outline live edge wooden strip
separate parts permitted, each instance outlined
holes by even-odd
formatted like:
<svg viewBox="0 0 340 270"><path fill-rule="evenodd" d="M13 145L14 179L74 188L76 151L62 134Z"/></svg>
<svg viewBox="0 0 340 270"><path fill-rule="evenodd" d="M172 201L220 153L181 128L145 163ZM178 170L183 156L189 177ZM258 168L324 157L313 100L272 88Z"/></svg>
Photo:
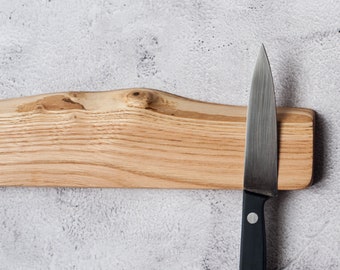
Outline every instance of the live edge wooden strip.
<svg viewBox="0 0 340 270"><path fill-rule="evenodd" d="M128 89L104 92L74 92L51 94L0 101L0 186L113 187L140 188L240 189L243 185L244 155L246 107L241 107L206 103L187 99L156 90L146 89ZM279 190L301 189L310 186L312 177L314 112L308 109L286 108L278 108L279 136Z"/></svg>

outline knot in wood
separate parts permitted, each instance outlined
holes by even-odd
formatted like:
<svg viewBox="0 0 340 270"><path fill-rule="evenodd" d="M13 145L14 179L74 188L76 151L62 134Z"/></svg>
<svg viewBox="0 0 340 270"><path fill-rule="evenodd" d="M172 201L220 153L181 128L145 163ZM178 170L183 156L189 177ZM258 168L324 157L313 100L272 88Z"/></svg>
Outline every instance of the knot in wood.
<svg viewBox="0 0 340 270"><path fill-rule="evenodd" d="M126 102L129 107L139 108L144 109L150 109L152 108L152 104L156 102L158 98L156 93L150 91L140 90L135 90L130 92L129 92L127 96Z"/></svg>
<svg viewBox="0 0 340 270"><path fill-rule="evenodd" d="M57 95L59 94L53 95L54 94L47 96L32 102L20 104L17 108L18 113L19 112L40 111L50 111L71 110L77 109L80 110L85 110L85 107L81 104L72 100L70 97L62 95Z"/></svg>

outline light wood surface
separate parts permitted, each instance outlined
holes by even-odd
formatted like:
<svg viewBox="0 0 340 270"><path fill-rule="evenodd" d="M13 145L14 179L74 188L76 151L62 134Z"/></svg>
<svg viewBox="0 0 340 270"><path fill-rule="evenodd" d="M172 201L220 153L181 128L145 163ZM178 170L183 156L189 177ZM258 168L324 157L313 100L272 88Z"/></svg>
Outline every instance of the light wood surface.
<svg viewBox="0 0 340 270"><path fill-rule="evenodd" d="M243 183L246 107L213 104L191 100L152 89L127 89L105 92L73 92L42 95L0 101L0 186L50 186L73 187L168 188L241 189ZM312 177L314 114L313 110L292 108L278 108L279 144L279 190L301 189L310 185Z"/></svg>

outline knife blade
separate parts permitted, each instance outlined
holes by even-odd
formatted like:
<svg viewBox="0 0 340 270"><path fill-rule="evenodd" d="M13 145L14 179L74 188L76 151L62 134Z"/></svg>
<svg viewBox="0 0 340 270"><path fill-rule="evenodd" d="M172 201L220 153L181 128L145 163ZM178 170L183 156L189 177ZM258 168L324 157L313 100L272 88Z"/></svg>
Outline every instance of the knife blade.
<svg viewBox="0 0 340 270"><path fill-rule="evenodd" d="M247 116L244 179L241 242L240 270L262 270L266 269L266 244L264 214L264 204L269 198L277 195L278 169L277 170L278 158L277 129L276 110L273 79L269 62L264 46L262 45L256 64L252 80Z"/></svg>

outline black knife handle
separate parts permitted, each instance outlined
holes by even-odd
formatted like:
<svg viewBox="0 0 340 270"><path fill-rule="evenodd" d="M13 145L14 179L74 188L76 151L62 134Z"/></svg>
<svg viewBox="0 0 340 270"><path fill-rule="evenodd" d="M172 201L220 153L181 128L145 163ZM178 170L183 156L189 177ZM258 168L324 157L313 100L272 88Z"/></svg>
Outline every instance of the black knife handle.
<svg viewBox="0 0 340 270"><path fill-rule="evenodd" d="M264 208L265 201L270 197L246 191L245 191L243 193L243 207L242 220L241 243L240 270L266 270L266 240L265 231Z"/></svg>

